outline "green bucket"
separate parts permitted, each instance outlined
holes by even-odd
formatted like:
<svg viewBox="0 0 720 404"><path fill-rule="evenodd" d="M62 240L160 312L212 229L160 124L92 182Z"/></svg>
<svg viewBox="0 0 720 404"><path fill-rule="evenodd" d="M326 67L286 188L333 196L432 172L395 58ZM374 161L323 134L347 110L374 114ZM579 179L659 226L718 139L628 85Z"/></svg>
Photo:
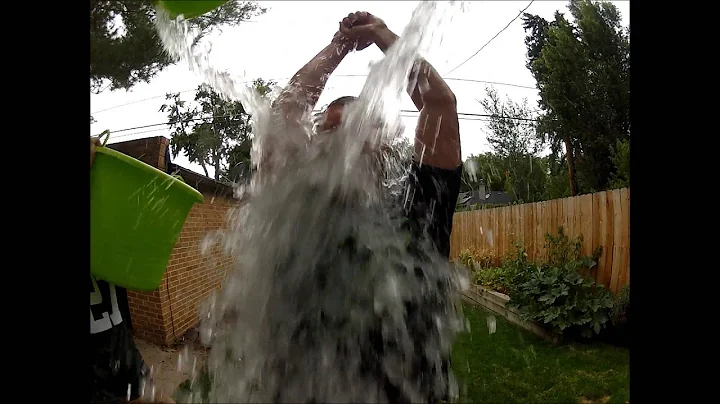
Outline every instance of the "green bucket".
<svg viewBox="0 0 720 404"><path fill-rule="evenodd" d="M90 171L90 189L91 273L98 278L126 288L145 291L157 289L161 282L174 246L191 208L196 203L204 201L202 194L180 180L129 156L103 146L96 148L94 163Z"/></svg>
<svg viewBox="0 0 720 404"><path fill-rule="evenodd" d="M181 13L186 20L202 15L222 5L228 1L226 0L197 0L193 1L189 0L158 0L155 4L160 4L168 13L171 19L176 19Z"/></svg>

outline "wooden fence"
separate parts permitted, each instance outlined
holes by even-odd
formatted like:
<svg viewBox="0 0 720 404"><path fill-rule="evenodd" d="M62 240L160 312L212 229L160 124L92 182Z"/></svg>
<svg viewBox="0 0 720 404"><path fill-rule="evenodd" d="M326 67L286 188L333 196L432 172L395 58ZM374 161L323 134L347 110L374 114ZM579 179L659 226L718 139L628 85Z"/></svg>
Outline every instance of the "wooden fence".
<svg viewBox="0 0 720 404"><path fill-rule="evenodd" d="M545 233L555 234L561 225L569 237L576 237L582 233L584 239L582 249L583 254L589 255L599 246L604 247L597 266L590 275L599 283L603 284L615 293L630 281L629 273L630 227L629 214L630 188L624 188L562 199L496 208L455 213L451 238L451 259L457 259L462 250L470 248L492 254L496 257L501 258L514 251L514 241L520 241L525 247L530 260L541 258L544 252Z"/></svg>

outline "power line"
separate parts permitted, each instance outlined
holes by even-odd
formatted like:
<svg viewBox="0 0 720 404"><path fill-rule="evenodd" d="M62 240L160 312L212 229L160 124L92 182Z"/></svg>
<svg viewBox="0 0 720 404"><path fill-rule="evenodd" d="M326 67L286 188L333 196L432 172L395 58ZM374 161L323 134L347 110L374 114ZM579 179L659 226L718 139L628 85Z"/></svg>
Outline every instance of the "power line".
<svg viewBox="0 0 720 404"><path fill-rule="evenodd" d="M462 113L457 113L459 117L478 117L491 118L510 119L523 121L527 121L538 122L538 119L527 118L515 117L504 116L489 114ZM401 110L402 113L419 113L419 111L409 110Z"/></svg>
<svg viewBox="0 0 720 404"><path fill-rule="evenodd" d="M116 133L121 132L138 129L142 129L152 127L164 125L168 125L167 121L166 122L158 123L145 125L134 127L121 129L113 131L109 131L112 133ZM213 119L218 118L231 118L236 117L242 114L229 114L231 115L214 116ZM209 118L191 118L186 120L178 121L185 123L194 121L205 120Z"/></svg>
<svg viewBox="0 0 720 404"><path fill-rule="evenodd" d="M122 104L110 107L90 113L93 115L130 105L155 99L165 97L169 94L179 94L197 90L193 88L176 92L172 92L129 102ZM535 90L537 87L518 84L473 79L459 78L444 78L444 80L449 81L471 82L514 87ZM360 77L367 77L367 74L338 74L331 77L345 77L349 78ZM267 80L277 81L288 80L290 78L280 78L278 79L272 78ZM246 80L242 83L248 82Z"/></svg>
<svg viewBox="0 0 720 404"><path fill-rule="evenodd" d="M515 87L536 90L536 87L532 86L500 82L480 80L475 79L457 78L444 78L445 81L451 81L472 82L499 85ZM367 77L367 75L362 75L354 74L352 75L349 74L345 75L336 75L336 77Z"/></svg>
<svg viewBox="0 0 720 404"><path fill-rule="evenodd" d="M167 94L178 94L187 92L196 90L194 89L188 89L190 90L185 90L173 93L169 93L161 95L150 97L144 99L133 101L126 103L114 106L97 111L93 112L91 112L91 115L97 114L103 112L114 109L142 102L167 96Z"/></svg>
<svg viewBox="0 0 720 404"><path fill-rule="evenodd" d="M125 134L118 136L114 136L114 138L131 136L148 133L155 132L164 131L169 130L166 128L156 128L158 129L153 129Z"/></svg>
<svg viewBox="0 0 720 404"><path fill-rule="evenodd" d="M471 121L490 122L493 118L510 119L531 122L538 122L538 119L517 117L498 116L487 114L465 113L458 113L458 119L462 121ZM144 131L130 133L111 137L114 139L127 137L141 134L169 130L166 128L161 128L157 129L152 129ZM109 132L115 133L147 128L152 127L167 125L167 123L155 123L136 127L121 129ZM411 118L416 118L420 111L412 110L401 110L400 112L402 117ZM183 120L184 123L206 119L208 118L192 118L187 120ZM234 117L240 116L240 114L218 116L214 118ZM317 110L313 112L321 112Z"/></svg>
<svg viewBox="0 0 720 404"><path fill-rule="evenodd" d="M150 97L110 107L97 111L91 113L91 115L97 114L103 112L114 109L154 99L165 97L170 94L179 94L197 90L197 88L192 88L184 90L175 92L170 92L160 95ZM278 79L267 79L272 81L279 80L287 80L287 78L282 78ZM244 80L239 83L247 83L255 80Z"/></svg>
<svg viewBox="0 0 720 404"><path fill-rule="evenodd" d="M493 118L495 117L505 119L512 119L516 120L537 122L537 119L505 116L498 116L487 114L463 113L458 113L459 119L464 120L489 121L487 120L473 118ZM111 130L110 133L118 133L135 130L168 125L167 121L161 123L157 123L115 130ZM166 128L156 129L147 131L139 132L118 136L113 136L113 138L124 137L144 133L158 131ZM189 118L191 119L181 120L184 123L209 119L207 118ZM214 118L231 118L239 116L241 114L231 114L229 115L225 115L213 117ZM416 114L420 111L412 110L400 110L401 114L405 114L409 113ZM405 116L409 118L413 116ZM314 112L320 112L319 110Z"/></svg>
<svg viewBox="0 0 720 404"><path fill-rule="evenodd" d="M516 20L533 4L534 0L531 0L527 6L514 18L502 29L478 50L472 55L467 59L451 70L445 74L450 74L462 66L477 55L480 52L490 43L509 27L512 23Z"/></svg>
<svg viewBox="0 0 720 404"><path fill-rule="evenodd" d="M168 128L159 128L155 129L123 134L116 136L111 136L111 141L120 138L124 138L137 135L148 133L164 131L168 131ZM459 120L464 121L471 121L488 122L492 120L482 117L459 117ZM402 115L401 113L401 117L412 118L417 118L417 115ZM411 113L416 113L419 111L405 111ZM135 128L131 128L127 130L134 129Z"/></svg>

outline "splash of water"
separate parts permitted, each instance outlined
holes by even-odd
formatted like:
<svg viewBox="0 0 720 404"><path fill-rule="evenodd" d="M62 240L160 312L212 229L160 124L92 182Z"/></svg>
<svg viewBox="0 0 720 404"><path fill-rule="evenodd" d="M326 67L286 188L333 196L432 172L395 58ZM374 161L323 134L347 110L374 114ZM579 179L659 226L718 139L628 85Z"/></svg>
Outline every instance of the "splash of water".
<svg viewBox="0 0 720 404"><path fill-rule="evenodd" d="M373 66L357 102L345 108L343 123L333 136L313 137L308 113L297 122L285 122L274 113L269 101L231 77L212 68L205 49L193 49L191 29L185 21L171 21L160 11L157 30L168 53L202 76L213 89L227 98L240 101L252 115L254 160L262 156L262 145L272 139L274 148L295 147L295 153L273 163L273 181L253 181L240 204L229 217L227 231L216 233L204 247L218 243L236 264L220 290L201 306L201 341L211 346L207 366L212 382L207 397L194 393L181 401L240 402L390 402L386 383L393 384L412 402L425 401L431 390L439 395L458 394L452 374L443 374L444 358L448 358L455 333L464 326L455 292L466 282L445 259L434 253L428 240L417 240L411 249L401 206L389 185L400 184L407 171L407 156L397 152L381 156L363 153L364 144L395 144L402 131L400 97L407 87L419 53L426 53L438 40L444 26L457 6L446 2L422 2L401 36L382 61ZM314 139L301 147L289 143L298 138ZM414 375L421 358L427 374ZM410 254L412 248L422 252Z"/></svg>

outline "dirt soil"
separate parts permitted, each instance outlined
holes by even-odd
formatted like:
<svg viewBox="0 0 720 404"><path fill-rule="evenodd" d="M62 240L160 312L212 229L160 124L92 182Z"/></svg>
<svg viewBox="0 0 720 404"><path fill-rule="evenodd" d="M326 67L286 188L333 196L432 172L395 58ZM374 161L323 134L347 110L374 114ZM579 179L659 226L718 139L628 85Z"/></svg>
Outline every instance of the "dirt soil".
<svg viewBox="0 0 720 404"><path fill-rule="evenodd" d="M195 341L190 340L186 340L182 343L171 347L162 347L154 343L135 337L135 343L148 367L152 366L156 390L161 396L164 395L172 396L180 384L191 377L193 358L197 358L196 369L200 369L207 359L207 350ZM183 364L180 370L178 368L178 359L180 355L187 346L188 352L189 363Z"/></svg>

